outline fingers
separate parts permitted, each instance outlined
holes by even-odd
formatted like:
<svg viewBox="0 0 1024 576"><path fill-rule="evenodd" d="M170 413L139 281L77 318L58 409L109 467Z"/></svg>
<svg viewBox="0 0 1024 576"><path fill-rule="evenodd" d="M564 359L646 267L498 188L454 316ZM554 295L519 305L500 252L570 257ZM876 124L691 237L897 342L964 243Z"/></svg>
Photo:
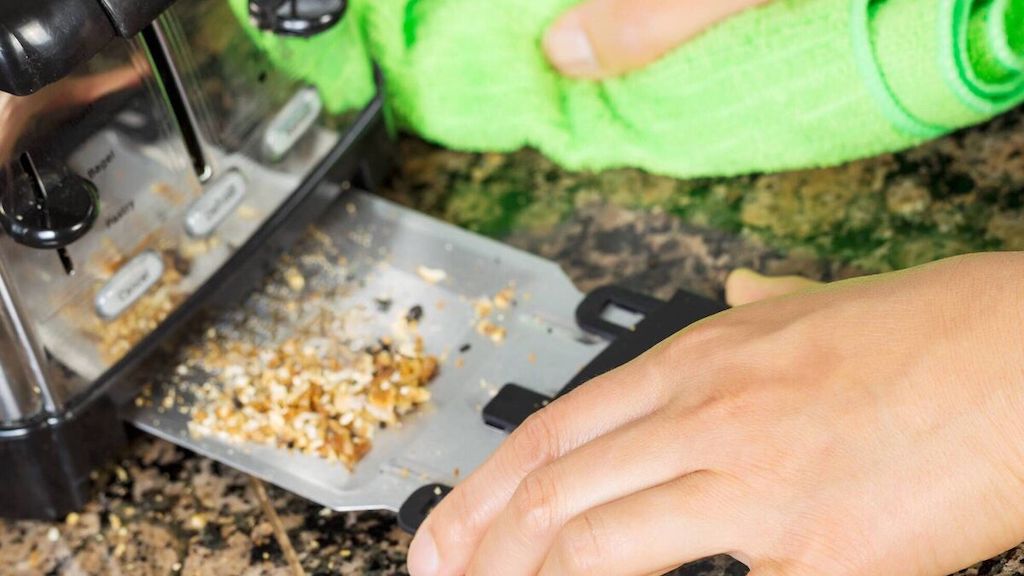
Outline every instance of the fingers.
<svg viewBox="0 0 1024 576"><path fill-rule="evenodd" d="M662 403L661 390L648 364L640 361L598 378L555 402L526 421L484 465L449 494L428 518L413 540L409 555L409 570L412 576L460 576L464 573L480 541L493 520L506 505L516 488L528 474L591 440L655 410Z"/></svg>
<svg viewBox="0 0 1024 576"><path fill-rule="evenodd" d="M782 296L815 287L822 286L822 283L796 276L776 277L769 277L761 275L751 270L742 268L734 271L730 274L726 282L726 300L729 305L735 307L744 305L771 298Z"/></svg>
<svg viewBox="0 0 1024 576"><path fill-rule="evenodd" d="M585 511L686 475L700 469L714 460L713 452L722 445L723 428L696 416L680 423L677 416L656 415L634 422L589 443L527 476L513 495L508 506L494 522L477 550L468 573L492 576L511 576L536 573L559 532L567 522Z"/></svg>
<svg viewBox="0 0 1024 576"><path fill-rule="evenodd" d="M765 0L589 0L564 14L548 31L544 39L544 47L553 65L567 76L597 79L616 75L639 68L655 60L716 22Z"/></svg>
<svg viewBox="0 0 1024 576"><path fill-rule="evenodd" d="M736 483L714 473L702 471L586 512L574 519L562 530L539 572L539 576L640 576L703 558L732 551L742 543L745 522L743 516L746 498Z"/></svg>

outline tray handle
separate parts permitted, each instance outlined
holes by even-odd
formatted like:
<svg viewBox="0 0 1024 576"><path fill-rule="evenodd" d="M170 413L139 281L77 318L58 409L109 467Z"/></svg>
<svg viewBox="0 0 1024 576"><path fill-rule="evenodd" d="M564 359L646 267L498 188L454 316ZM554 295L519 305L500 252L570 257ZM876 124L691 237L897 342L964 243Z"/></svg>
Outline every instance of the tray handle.
<svg viewBox="0 0 1024 576"><path fill-rule="evenodd" d="M614 340L633 331L633 327L627 327L616 324L604 318L604 312L610 307L614 306L645 317L656 312L666 304L662 300L615 285L609 285L597 289L586 295L576 311L576 319L579 326L584 330L608 340Z"/></svg>

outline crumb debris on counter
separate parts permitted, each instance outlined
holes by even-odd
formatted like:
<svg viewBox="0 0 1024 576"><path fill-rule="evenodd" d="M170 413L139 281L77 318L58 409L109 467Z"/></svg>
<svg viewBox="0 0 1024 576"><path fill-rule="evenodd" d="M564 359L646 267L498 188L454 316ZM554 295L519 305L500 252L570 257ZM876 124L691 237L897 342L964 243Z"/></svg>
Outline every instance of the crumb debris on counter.
<svg viewBox="0 0 1024 576"><path fill-rule="evenodd" d="M304 291L306 284L306 277L295 267L290 267L285 272L285 278L289 287L294 292L298 293Z"/></svg>

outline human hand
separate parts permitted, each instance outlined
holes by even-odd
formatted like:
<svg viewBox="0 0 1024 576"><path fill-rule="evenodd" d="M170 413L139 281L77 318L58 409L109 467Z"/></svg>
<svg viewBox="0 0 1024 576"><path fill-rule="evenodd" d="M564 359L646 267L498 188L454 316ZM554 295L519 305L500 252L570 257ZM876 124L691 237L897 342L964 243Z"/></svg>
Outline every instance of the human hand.
<svg viewBox="0 0 1024 576"><path fill-rule="evenodd" d="M960 257L897 273L822 286L736 308L692 326L630 364L590 382L533 416L476 472L454 489L428 518L411 545L409 565L412 576L654 575L693 560L725 552L750 565L755 576L944 575L992 556L1024 540L1024 370L1024 252ZM757 283L741 276L730 281L737 301L806 286L798 280Z"/></svg>
<svg viewBox="0 0 1024 576"><path fill-rule="evenodd" d="M588 0L563 14L549 29L544 39L544 47L549 59L557 69L567 76L594 79L601 79L637 69L655 60L712 25L747 8L763 3L768 0Z"/></svg>

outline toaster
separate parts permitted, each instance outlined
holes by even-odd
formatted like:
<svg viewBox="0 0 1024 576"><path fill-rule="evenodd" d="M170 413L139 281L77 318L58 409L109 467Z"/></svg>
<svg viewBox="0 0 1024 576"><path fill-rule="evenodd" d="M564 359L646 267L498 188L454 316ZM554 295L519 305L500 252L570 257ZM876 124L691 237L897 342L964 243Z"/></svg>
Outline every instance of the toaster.
<svg viewBox="0 0 1024 576"><path fill-rule="evenodd" d="M353 184L372 189L395 156L378 94L347 111L328 112L317 90L276 70L250 38L254 32L220 0L36 0L0 5L0 209L0 405L0 512L7 517L56 517L80 506L88 496L90 473L125 441L113 391L131 368L199 308L236 297L248 277L260 276L275 248L287 245L320 210ZM323 32L345 17L346 2L252 2L252 18L267 34L302 35Z"/></svg>
<svg viewBox="0 0 1024 576"><path fill-rule="evenodd" d="M584 296L556 264L369 195L386 176L396 154L383 85L368 56L330 63L377 90L344 98L308 83L261 48L262 42L288 43L342 31L351 8L341 0L35 0L0 4L0 348L0 518L59 518L87 503L96 471L126 443L126 423L338 510L384 509L398 512L401 526L413 531L447 490L484 461L519 423L556 397L634 357L685 325L723 309L719 303L683 293L667 303L609 287ZM273 295L262 304L253 288L274 271L282 252L295 261L300 286L317 286L334 307L406 311L422 322L422 345L444 365L430 386L431 402L375 437L372 449L354 468L277 446L191 433L193 389L216 384L208 376L154 360L154 351L189 335L193 316L232 315L242 302L275 318L274 334L303 329L303 318L289 312L304 293ZM515 295L482 331L473 303L511 290ZM391 316L382 312L365 320L362 330L388 334Z"/></svg>

